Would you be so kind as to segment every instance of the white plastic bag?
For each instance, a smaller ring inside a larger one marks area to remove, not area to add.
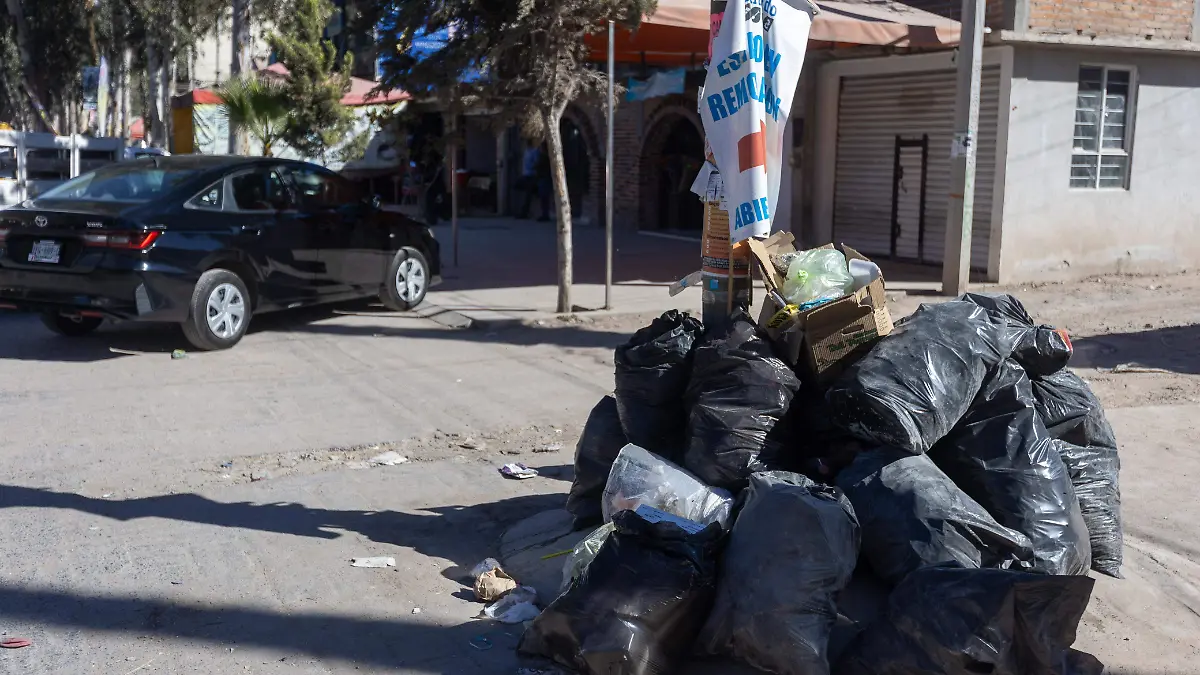
[[[610,524],[615,513],[625,510],[636,510],[638,506],[645,505],[705,525],[715,522],[728,529],[734,498],[727,491],[710,487],[682,468],[636,445],[628,444],[621,451],[612,467],[602,500],[603,520]]]
[[[487,617],[508,624],[519,624],[537,617],[541,612],[536,606],[537,593],[533,588],[521,586],[515,589],[494,603],[486,607],[482,613]]]
[[[855,282],[854,278],[851,274],[844,254],[834,249],[811,249],[799,253],[790,260],[782,293],[790,304],[803,305],[822,300],[835,300],[852,292]]]

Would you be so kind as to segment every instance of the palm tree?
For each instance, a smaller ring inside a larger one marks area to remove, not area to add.
[[[223,84],[217,92],[231,128],[246,132],[261,144],[263,156],[271,157],[273,144],[281,140],[291,108],[282,84],[276,80],[263,78],[250,74],[232,79]]]

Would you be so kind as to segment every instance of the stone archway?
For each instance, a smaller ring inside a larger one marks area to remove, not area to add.
[[[640,170],[639,221],[641,229],[689,232],[699,233],[703,224],[703,203],[690,191],[690,187],[703,162],[704,151],[703,130],[698,116],[694,110],[681,105],[667,105],[658,110],[648,125],[639,159]]]
[[[599,144],[599,139],[589,118],[582,110],[573,105],[567,108],[563,115],[561,128],[573,220],[577,224],[587,226],[604,226],[604,178],[603,149]]]

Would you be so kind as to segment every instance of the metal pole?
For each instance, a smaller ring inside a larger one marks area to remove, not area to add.
[[[978,131],[980,104],[985,0],[963,0],[960,44],[957,55],[958,85],[955,112],[955,138],[951,149],[952,165],[952,181],[948,204],[947,223],[943,271],[943,294],[957,296],[966,290],[969,282]]]
[[[614,54],[615,31],[614,21],[608,20],[608,49],[607,53],[608,63],[607,119],[606,140],[606,165],[605,169],[606,191],[605,238],[606,244],[605,309],[612,309],[613,257],[613,232],[614,186],[613,166],[614,130]]]
[[[452,231],[453,265],[457,268],[459,265],[459,250],[458,199],[458,185],[456,165],[457,161],[457,143],[452,141],[451,148],[450,169],[451,191],[451,205],[452,215],[451,219]]]

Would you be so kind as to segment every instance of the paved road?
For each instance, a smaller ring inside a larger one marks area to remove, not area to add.
[[[567,411],[584,410],[611,386],[610,348],[621,338],[616,333],[588,331],[568,327],[552,330],[507,330],[496,333],[452,331],[415,316],[382,312],[364,305],[263,317],[242,344],[228,352],[191,354],[184,360],[171,360],[170,350],[186,346],[177,329],[134,326],[104,331],[82,340],[50,336],[33,317],[0,313],[0,446],[9,477],[29,485],[110,491],[149,472],[171,472],[172,467],[191,461],[398,440],[442,430],[452,431],[559,422]],[[143,352],[135,355],[118,354],[111,349]]]
[[[359,305],[266,317],[237,349],[173,360],[169,352],[185,345],[175,328],[119,327],[79,340],[50,336],[32,316],[0,314],[0,451],[7,473],[0,486],[0,631],[32,637],[35,647],[0,654],[0,672],[41,673],[83,672],[124,673],[154,658],[142,672],[317,672],[492,673],[499,664],[514,665],[514,633],[469,622],[480,607],[465,600],[455,571],[487,555],[506,524],[561,502],[575,439],[556,436],[611,387],[611,347],[623,338],[616,332],[562,328],[455,332],[426,320]],[[332,449],[425,436],[438,431],[498,439],[489,447],[466,449],[397,467],[354,470],[338,463],[322,468]],[[280,457],[318,468],[251,483],[238,469],[263,457]],[[494,467],[511,459],[541,463],[547,476],[533,482],[504,482]],[[351,569],[350,556],[396,555],[395,570]],[[558,442],[566,447],[556,452],[509,459],[499,450]],[[486,633],[495,648],[483,652],[468,643]]]

